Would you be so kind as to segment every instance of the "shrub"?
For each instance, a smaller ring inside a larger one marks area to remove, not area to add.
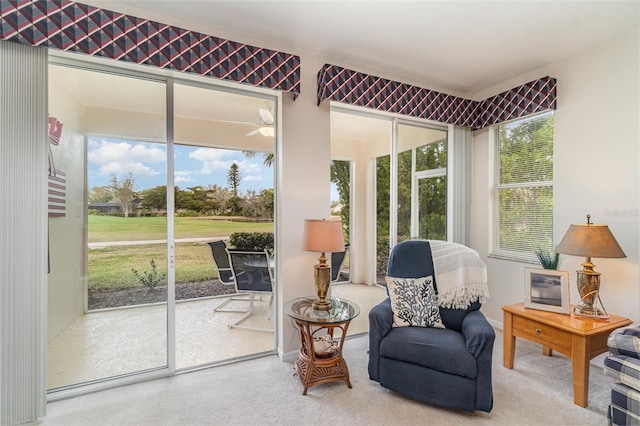
[[[132,272],[141,285],[150,289],[153,289],[159,285],[164,284],[164,280],[166,276],[164,273],[160,274],[157,272],[157,268],[154,260],[152,258],[150,262],[151,267],[151,271],[143,271],[141,275],[136,269],[132,268]]]
[[[383,273],[385,274],[387,273],[387,269],[390,251],[389,246],[389,236],[379,236],[377,243],[377,252],[376,271],[381,274]]]
[[[253,251],[261,251],[266,249],[273,252],[274,246],[274,238],[273,233],[267,232],[235,232],[230,235],[230,244],[238,250]]]
[[[197,211],[193,210],[187,210],[185,211],[180,211],[176,213],[176,216],[179,217],[197,217],[200,215]]]

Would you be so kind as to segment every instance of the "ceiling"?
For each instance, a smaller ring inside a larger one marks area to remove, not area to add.
[[[120,0],[116,1],[86,1],[97,6],[157,20],[170,15],[172,25],[176,19],[194,24],[196,30],[211,29],[209,34],[242,42],[298,54],[306,52],[317,55],[329,62],[409,83],[468,96],[503,81],[588,48],[640,24],[640,1],[313,1],[171,1]]]

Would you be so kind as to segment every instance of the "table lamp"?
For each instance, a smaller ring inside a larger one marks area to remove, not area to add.
[[[321,256],[318,259],[319,263],[314,266],[314,279],[318,297],[312,305],[313,309],[324,310],[330,310],[331,304],[326,298],[330,282],[330,267],[325,256],[325,252],[337,252],[345,250],[342,223],[340,220],[306,219],[304,224],[303,243],[303,249],[307,251],[321,252]]]
[[[587,215],[587,224],[572,224],[556,248],[557,253],[586,257],[582,270],[577,271],[577,285],[581,299],[574,309],[574,314],[587,317],[606,319],[608,315],[599,296],[600,282],[600,273],[593,270],[595,265],[591,262],[591,257],[614,258],[624,258],[626,255],[607,226],[590,222],[590,215]]]

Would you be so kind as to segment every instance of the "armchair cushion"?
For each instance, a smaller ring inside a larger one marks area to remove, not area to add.
[[[438,371],[474,379],[477,375],[476,358],[466,350],[464,336],[454,330],[414,327],[394,328],[382,341],[380,347],[380,356],[429,368]]]
[[[391,300],[391,304],[393,312],[393,327],[404,327],[411,326],[444,328],[437,303],[437,298],[433,283],[433,276],[416,278],[404,278],[386,277],[387,288]]]
[[[605,369],[605,375],[612,377],[617,381],[637,390],[640,391],[640,359],[624,355],[607,356],[604,361]]]
[[[615,330],[609,335],[607,343],[609,348],[610,355],[625,355],[637,358],[640,358],[640,325],[635,325],[633,326],[623,327]]]

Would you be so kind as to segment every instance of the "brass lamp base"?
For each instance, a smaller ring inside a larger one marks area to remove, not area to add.
[[[314,280],[318,297],[312,304],[312,309],[329,311],[331,307],[331,301],[326,299],[330,283],[330,266],[326,262],[326,258],[323,252],[319,260],[319,264],[314,265]]]
[[[609,317],[603,305],[599,295],[600,281],[600,273],[593,271],[593,265],[589,258],[583,265],[584,269],[577,272],[577,283],[578,289],[581,299],[574,309],[574,315],[598,319],[608,319]]]
[[[331,309],[331,302],[325,299],[324,300],[320,299],[316,299],[312,304],[312,308],[316,310],[318,310],[327,311]]]

